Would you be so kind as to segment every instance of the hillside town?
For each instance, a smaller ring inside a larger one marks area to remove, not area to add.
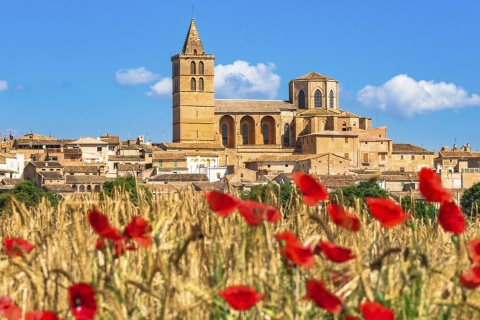
[[[472,152],[470,144],[443,148],[437,152],[407,143],[397,143],[388,138],[386,126],[373,127],[371,118],[354,114],[340,108],[338,80],[313,71],[289,81],[288,100],[253,100],[215,99],[214,76],[215,54],[206,54],[194,20],[192,18],[182,50],[172,57],[172,142],[153,143],[140,136],[135,139],[121,140],[119,136],[106,133],[97,137],[80,137],[76,139],[57,138],[32,132],[16,138],[10,135],[2,138],[0,149],[0,192],[6,192],[24,179],[32,179],[37,187],[64,197],[69,194],[100,191],[106,181],[125,176],[135,176],[139,183],[146,185],[155,194],[174,192],[186,188],[197,190],[225,189],[233,187],[246,192],[254,185],[268,183],[292,183],[292,173],[298,171],[306,172],[315,176],[330,190],[356,184],[369,179],[372,175],[382,173],[376,181],[395,198],[417,190],[417,172],[424,167],[432,168],[441,176],[444,185],[453,190],[458,201],[463,190],[480,181],[480,152]]]

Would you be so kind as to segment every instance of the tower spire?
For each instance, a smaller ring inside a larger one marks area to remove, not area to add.
[[[199,54],[204,54],[204,50],[195,22],[194,18],[192,18],[191,21],[190,25],[184,44],[181,54],[190,54],[194,55]]]

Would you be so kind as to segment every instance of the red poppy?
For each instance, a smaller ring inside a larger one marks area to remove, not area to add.
[[[237,208],[240,204],[240,200],[231,195],[223,193],[214,189],[213,191],[209,192],[204,192],[206,199],[210,206],[211,210],[217,213],[221,217],[226,217]]]
[[[307,300],[312,300],[317,306],[326,310],[332,313],[337,314],[341,312],[342,308],[340,299],[331,293],[325,288],[324,281],[319,281],[312,279],[306,281],[306,294],[303,298]]]
[[[8,320],[16,320],[21,319],[22,315],[22,309],[14,304],[13,305],[13,300],[8,296],[3,296],[1,297],[0,298],[0,317],[6,318]]]
[[[87,215],[88,220],[91,226],[97,234],[105,238],[113,240],[117,240],[121,238],[119,230],[113,227],[108,220],[108,218],[97,210],[96,206],[93,206],[93,208]]]
[[[95,246],[96,250],[100,250],[101,251],[106,249],[108,245],[108,241],[110,240],[100,237],[98,237],[96,241]]]
[[[358,231],[360,227],[360,223],[359,218],[355,215],[347,212],[342,206],[335,203],[330,203],[326,208],[330,216],[335,224],[348,230],[354,232]]]
[[[327,259],[338,263],[342,263],[355,258],[355,256],[350,249],[345,248],[338,246],[332,242],[326,241],[320,241],[315,248],[315,253],[322,251]]]
[[[439,202],[441,203],[450,201],[452,197],[450,190],[443,187],[441,178],[436,172],[430,169],[426,168],[422,168],[419,173],[419,187],[420,191],[428,202]]]
[[[21,252],[23,252],[27,254],[35,248],[35,245],[32,244],[25,240],[18,238],[4,238],[3,243],[8,257],[17,257],[21,256]]]
[[[25,316],[25,320],[59,320],[60,318],[54,312],[50,311],[45,311],[35,310],[37,311],[27,312],[26,312]]]
[[[374,218],[380,221],[383,227],[388,228],[396,226],[403,223],[410,215],[403,212],[401,206],[397,204],[392,200],[383,198],[373,198],[367,197],[366,202]]]
[[[148,233],[152,232],[152,226],[148,222],[148,221],[140,217],[134,217],[126,227],[124,231],[124,236],[132,239],[137,242],[139,246],[145,248],[149,247],[152,241],[152,237]]]
[[[452,232],[456,234],[460,234],[463,233],[466,227],[465,217],[464,216],[457,205],[453,202],[444,202],[440,207],[438,215],[438,220],[443,229],[448,232]]]
[[[226,288],[218,293],[233,309],[241,311],[248,310],[254,306],[257,302],[263,299],[265,295],[259,293],[253,288],[248,286],[242,285],[234,285]]]
[[[315,258],[313,252],[309,246],[303,246],[295,235],[288,231],[286,231],[276,235],[276,240],[279,242],[283,241],[283,246],[280,247],[280,254],[286,258],[290,262],[296,265],[299,265],[307,269],[309,269],[313,267],[315,263]]]
[[[468,243],[468,247],[470,255],[470,259],[472,263],[476,263],[480,262],[480,238],[478,238],[473,240]]]
[[[84,320],[91,319],[95,316],[97,309],[97,304],[95,298],[95,291],[89,284],[85,283],[78,283],[69,287],[69,297],[70,309],[75,318]]]
[[[280,220],[281,216],[279,212],[275,207],[268,205],[261,204],[257,202],[249,200],[241,202],[238,208],[239,212],[244,218],[247,223],[252,226],[258,226],[262,224],[263,218],[265,212],[265,219],[269,222],[275,222]]]
[[[331,272],[330,279],[332,284],[337,287],[338,286],[342,286],[347,284],[350,280],[348,276],[347,275],[343,275],[339,273],[333,272],[332,274]]]
[[[350,315],[345,315],[345,318],[343,319],[348,320],[360,320],[360,319],[354,316]]]
[[[479,286],[480,286],[480,265],[478,265],[471,268],[470,269],[470,273],[466,274],[460,274],[459,278],[461,285],[467,289],[474,289]]]
[[[387,308],[376,302],[372,302],[368,301],[360,305],[360,310],[363,315],[365,318],[365,320],[394,320],[395,316],[394,311],[388,308]]]
[[[317,205],[319,201],[329,200],[329,195],[327,189],[320,183],[308,174],[300,172],[295,172],[292,176],[295,184],[301,191],[303,196],[302,197],[304,203],[309,206],[313,206]]]

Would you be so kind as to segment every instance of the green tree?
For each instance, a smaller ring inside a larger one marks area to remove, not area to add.
[[[379,186],[375,181],[361,181],[358,185],[350,186],[345,187],[341,189],[338,189],[330,193],[330,197],[332,198],[334,202],[341,199],[343,193],[343,204],[347,206],[354,206],[355,199],[361,199],[364,201],[366,197],[379,198],[388,198],[389,196],[388,192],[384,189]]]
[[[425,222],[437,216],[438,212],[437,208],[433,204],[418,200],[414,200],[414,214],[415,218],[424,220]],[[401,198],[401,204],[403,211],[412,214],[411,198],[410,196],[406,196]]]
[[[27,208],[33,207],[41,202],[43,198],[46,198],[52,206],[58,206],[58,199],[53,192],[47,192],[42,189],[35,187],[34,182],[30,180],[25,180],[18,184],[12,189],[6,193],[0,195],[0,212],[3,211],[6,205],[8,196],[10,195],[20,202],[24,203]]]
[[[480,206],[480,182],[473,184],[470,188],[466,189],[463,194],[460,201],[461,206],[464,213],[470,215],[475,215],[478,213],[478,209]]]
[[[266,201],[266,196],[268,192],[274,193],[277,198],[280,191],[280,204],[284,210],[289,203],[293,188],[290,184],[282,184],[278,185],[274,183],[270,182],[269,183],[252,187],[250,192],[239,196],[244,200],[248,200],[259,201],[263,203]],[[270,197],[268,204],[275,205]]]
[[[108,181],[103,184],[103,190],[105,194],[111,197],[113,196],[116,190],[120,192],[124,192],[128,193],[131,201],[136,203],[138,200],[138,196],[137,189],[143,194],[145,200],[150,203],[151,197],[151,193],[147,187],[143,185],[137,185],[136,179],[132,176],[128,176],[126,177],[120,177],[114,180]]]

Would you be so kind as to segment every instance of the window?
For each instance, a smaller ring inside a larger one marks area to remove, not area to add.
[[[97,146],[97,152],[102,152],[102,147],[101,146]]]
[[[270,168],[271,166],[272,165],[268,164],[267,167]]]
[[[248,129],[249,131],[248,125],[247,123],[243,123],[242,126],[242,141],[244,145],[247,144],[248,144]]]
[[[199,78],[199,91],[204,91],[204,80],[203,78]]]
[[[191,91],[196,91],[196,82],[195,78],[191,78]]]
[[[191,70],[190,69],[191,74],[194,74],[192,75],[196,74],[196,65],[194,61],[192,61],[191,64],[190,68]]]
[[[290,165],[286,164],[285,163],[285,167],[288,167]]]
[[[289,146],[289,126],[290,125],[286,124],[284,126],[284,146]]]
[[[262,128],[263,138],[263,142],[264,144],[268,144],[269,142],[269,125],[265,123]]]
[[[118,164],[120,163],[114,163],[113,167],[114,169],[118,169]]]
[[[415,160],[415,156],[413,154],[411,157],[411,160]]]
[[[344,158],[349,159],[349,153],[344,153]]]
[[[173,166],[176,167],[177,167],[177,162],[175,160]]]
[[[227,145],[228,143],[228,125],[224,123],[221,127],[222,143],[223,145]]]
[[[348,137],[345,137],[345,143],[349,144],[348,143]]]
[[[342,125],[342,131],[347,131],[347,126],[346,122],[343,122]]]
[[[382,153],[378,154],[380,155],[380,160],[382,161],[386,161],[386,153]]]
[[[329,101],[329,106],[330,108],[334,108],[334,95],[333,90],[330,90]]]
[[[300,90],[298,98],[298,107],[301,109],[305,109],[305,94],[303,90]]]
[[[158,167],[163,167],[163,161],[159,161]]]
[[[314,107],[317,108],[321,108],[322,106],[322,95],[320,91],[321,90],[316,90],[315,94],[314,95]]]
[[[404,155],[401,155],[401,160],[404,160]]]
[[[422,159],[425,160],[426,158],[426,156],[424,155],[422,155]]]
[[[50,159],[51,157],[51,161],[58,161],[58,157],[56,156],[51,156]]]
[[[363,163],[364,163],[368,164],[369,162],[369,154],[367,153],[363,153]]]
[[[201,60],[199,63],[199,74],[203,75],[204,73],[204,64]]]

